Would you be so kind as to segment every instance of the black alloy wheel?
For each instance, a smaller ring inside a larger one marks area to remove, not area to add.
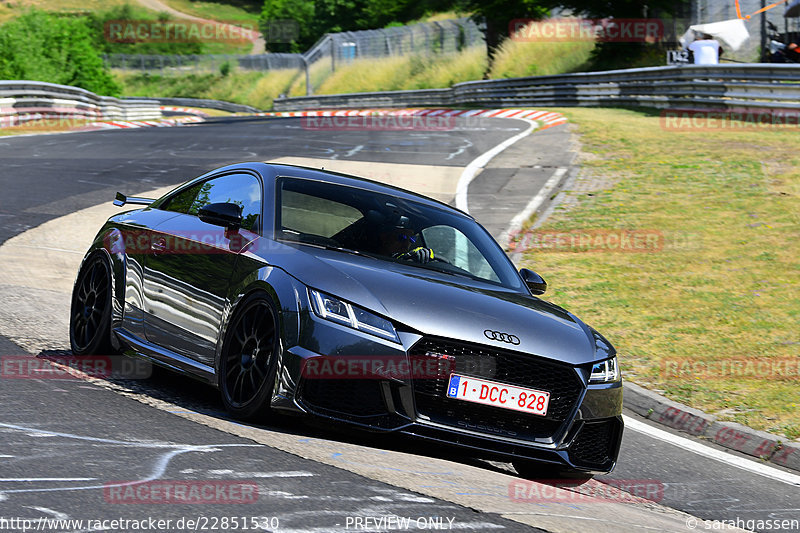
[[[280,345],[278,333],[277,313],[272,299],[264,293],[255,293],[246,298],[240,305],[227,331],[219,365],[219,384],[224,405],[233,416],[242,419],[261,419],[269,413],[269,406],[274,380],[275,369]]]
[[[70,320],[70,342],[73,355],[105,355],[113,353],[111,337],[111,308],[112,294],[111,269],[107,259],[101,253],[97,253],[84,262],[72,293]]]

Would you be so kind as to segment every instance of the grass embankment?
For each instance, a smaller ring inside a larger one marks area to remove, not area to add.
[[[330,94],[434,88],[446,88],[461,82],[481,79],[486,68],[487,60],[484,47],[472,47],[457,53],[405,56],[358,60],[337,65],[333,72],[329,61],[320,61],[310,67],[310,78],[314,94]],[[279,70],[266,73],[234,71],[226,77],[216,74],[181,74],[147,75],[121,71],[114,73],[124,88],[123,93],[127,96],[177,96],[203,98],[213,98],[251,105],[265,109],[270,107],[274,98],[283,93],[293,96],[304,96],[306,92],[305,75],[297,70]],[[493,78],[564,73],[574,70],[587,61],[593,43],[525,43],[509,41],[500,51],[492,73]]]
[[[314,90],[314,94],[336,94],[352,92],[384,91],[450,87],[452,84],[481,78],[486,65],[485,49],[481,47],[473,47],[458,53],[403,56],[357,60],[338,66],[334,72],[324,69],[330,65],[320,64],[322,81]],[[303,83],[293,87],[292,96],[306,93],[303,79]]]
[[[499,49],[492,66],[490,77],[494,79],[503,78],[550,75],[568,73],[577,71],[588,63],[591,51],[595,48],[595,43],[590,41],[560,42],[527,42],[512,40],[506,40]]]
[[[448,87],[454,83],[479,78],[485,65],[485,59],[480,49],[475,48],[456,54],[383,58],[379,60],[363,60],[341,65],[331,74],[329,62],[321,61],[312,66],[310,72],[311,86],[315,87],[314,94],[328,94],[385,90],[415,89],[433,87]],[[229,75],[223,76],[218,73],[167,75],[142,74],[129,71],[114,71],[115,77],[123,87],[123,96],[147,96],[212,98],[250,105],[263,109],[271,108],[273,99],[283,93],[293,96],[302,96],[306,95],[305,74],[298,70],[276,70],[265,72],[251,72],[234,69]]]
[[[145,8],[133,0],[9,0],[0,3],[0,24],[4,23],[25,13],[31,9],[37,9],[43,11],[57,13],[79,13],[100,12],[127,5],[131,8],[131,13],[136,20],[143,19],[147,20],[156,19],[159,13]]]
[[[555,251],[527,251],[523,264],[538,271],[551,283],[546,297],[584,317],[617,345],[626,379],[663,392],[666,396],[727,419],[794,438],[800,437],[800,376],[796,375],[800,354],[800,141],[796,129],[741,128],[737,130],[699,131],[688,127],[673,132],[663,128],[658,116],[626,110],[561,109],[576,124],[586,154],[582,173],[616,183],[594,192],[572,192],[578,204],[555,213],[540,230],[635,229],[663,234],[664,249],[650,253]],[[780,375],[786,368],[794,377]]]
[[[217,73],[184,75],[184,76],[152,75],[118,71],[114,72],[116,78],[123,87],[123,96],[140,96],[185,97],[214,99],[249,105],[262,109],[270,109],[274,98],[288,91],[290,85],[298,74],[296,70],[275,70],[267,73],[255,72],[233,72],[225,77]]]

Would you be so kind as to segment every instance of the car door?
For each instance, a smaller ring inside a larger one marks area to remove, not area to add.
[[[162,209],[176,211],[177,215],[154,227],[144,270],[144,327],[147,340],[155,344],[208,365],[212,365],[230,280],[240,251],[245,244],[258,236],[262,219],[263,190],[260,179],[252,174],[239,172],[214,177],[181,190],[161,205]],[[231,229],[206,223],[197,216],[200,207],[217,202],[234,203],[241,206],[243,222],[240,229]]]

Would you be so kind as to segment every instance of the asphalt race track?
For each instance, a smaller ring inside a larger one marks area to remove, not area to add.
[[[626,430],[617,470],[603,479],[651,482],[661,488],[655,500],[664,507],[560,502],[510,503],[508,486],[515,481],[509,465],[481,461],[410,442],[343,433],[282,418],[268,427],[243,426],[227,419],[212,388],[157,370],[151,378],[109,385],[81,380],[0,379],[0,531],[6,518],[173,520],[164,530],[259,530],[305,532],[411,530],[536,531],[530,523],[549,531],[692,530],[692,518],[665,509],[670,508],[708,520],[751,520],[800,519],[800,487],[691,452],[638,431]],[[414,132],[312,131],[303,128],[299,119],[217,119],[201,125],[0,139],[0,243],[48,221],[112,200],[114,192],[136,193],[175,184],[227,163],[297,157],[419,166],[419,176],[409,172],[409,182],[422,180],[430,168],[459,170],[485,151],[528,127],[522,121],[495,119],[458,123],[451,131]],[[158,504],[129,497],[123,489],[132,480],[169,480],[174,486],[209,483],[221,492],[216,505]],[[0,355],[25,355],[25,349],[0,336]],[[529,146],[555,148],[546,138],[562,126],[529,137]],[[366,517],[407,517],[411,524],[354,521]],[[90,526],[74,524],[45,531],[86,531]],[[591,317],[575,310],[591,324]]]

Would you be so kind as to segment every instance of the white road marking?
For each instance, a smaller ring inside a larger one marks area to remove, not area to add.
[[[235,474],[237,477],[258,478],[279,478],[302,477],[313,477],[317,474],[305,471],[285,471],[281,472],[244,472]]]
[[[350,157],[363,150],[364,146],[365,145],[359,145],[348,151],[345,155],[345,157]]]
[[[624,422],[626,428],[643,434],[705,457],[772,479],[795,486],[800,486],[800,475],[792,474],[752,460],[712,448],[694,440],[678,436],[668,432],[623,415]]]
[[[525,131],[506,140],[474,159],[464,170],[459,180],[456,191],[455,202],[456,208],[468,213],[468,203],[467,194],[469,185],[479,170],[484,167],[492,159],[507,148],[523,138],[531,134],[536,128],[538,123],[520,118],[530,125]]]
[[[35,510],[44,513],[52,515],[56,519],[61,520],[65,520],[69,519],[69,515],[61,512],[50,509],[45,507],[35,506],[26,506],[27,508]]]
[[[563,167],[559,167],[548,180],[526,207],[512,219],[508,227],[498,240],[498,243],[505,248],[508,244],[513,233],[519,230],[522,226],[534,213],[546,199],[551,192],[557,185],[568,169]]]
[[[42,434],[92,442],[115,445],[121,445],[134,448],[165,449],[173,448],[171,450],[159,454],[154,463],[150,474],[142,479],[115,483],[95,484],[71,487],[29,488],[9,490],[0,490],[0,500],[4,499],[8,494],[19,493],[70,491],[104,489],[112,487],[120,487],[137,485],[145,483],[161,478],[166,471],[170,462],[178,455],[195,452],[203,453],[216,452],[221,448],[232,447],[262,447],[262,444],[223,444],[195,445],[160,443],[147,443],[131,441],[122,441],[54,431],[37,430]],[[0,427],[25,432],[32,432],[34,428],[4,423],[0,423]],[[96,483],[96,478],[89,478],[76,481],[92,481]],[[20,481],[20,479],[13,478],[7,481]],[[43,480],[44,478],[33,478],[30,480]]]
[[[97,479],[97,478],[76,477],[72,478],[52,478],[48,477],[46,478],[0,478],[0,482],[27,482],[50,481],[55,481],[59,482],[64,481],[93,481]]]

